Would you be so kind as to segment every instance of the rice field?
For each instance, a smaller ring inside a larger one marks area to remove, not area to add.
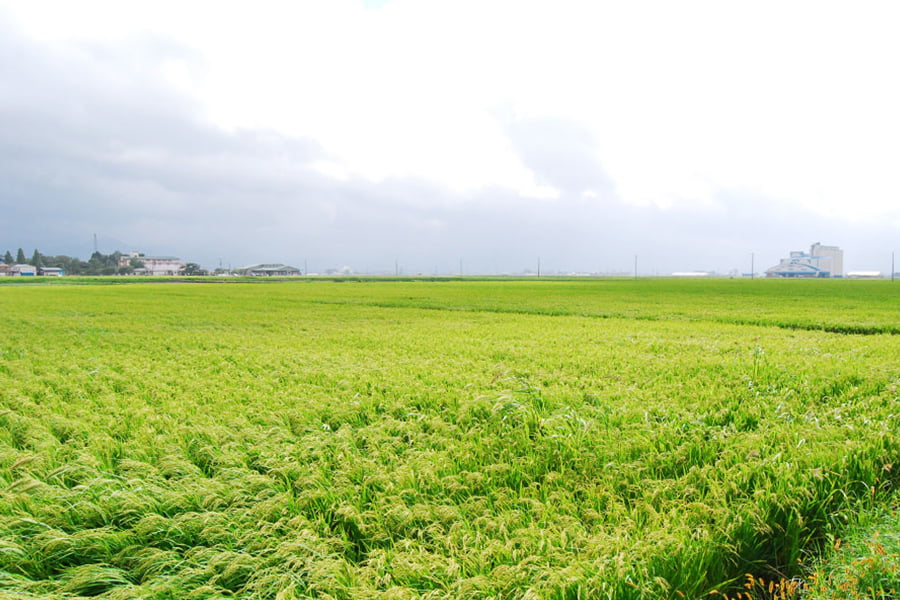
[[[244,283],[0,286],[0,598],[272,598],[637,599],[738,597],[751,581],[797,582],[797,598],[825,555],[853,530],[859,515],[890,512],[900,469],[900,317],[900,287],[884,281],[608,280],[326,280]],[[755,599],[776,595],[754,585]]]

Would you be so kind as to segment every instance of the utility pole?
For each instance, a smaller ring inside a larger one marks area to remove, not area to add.
[[[398,276],[399,278],[399,259],[395,259],[395,276]]]
[[[754,253],[751,253],[751,278],[752,280],[755,276],[755,264],[754,266],[755,261],[755,257]]]
[[[895,267],[894,252],[892,252],[891,273],[891,281],[893,282],[895,278]]]
[[[463,275],[463,261],[461,257],[459,260],[459,276],[462,277]]]
[[[304,259],[304,276],[308,276],[308,272],[307,259]]]
[[[538,257],[537,262],[537,277],[540,278],[541,274],[541,261],[540,257]]]
[[[634,278],[636,279],[638,276],[638,257],[636,254],[634,257]]]

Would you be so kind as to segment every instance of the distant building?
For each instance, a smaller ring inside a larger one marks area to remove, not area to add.
[[[11,267],[5,263],[0,262],[0,276],[8,276],[12,273],[10,273]]]
[[[161,276],[173,276],[181,274],[184,270],[186,265],[179,259],[175,257],[161,256],[146,256],[135,251],[127,255],[120,256],[118,263],[119,268],[130,266],[132,260],[138,261],[144,265],[135,269],[134,274],[138,275]]]
[[[38,269],[40,276],[61,277],[65,275],[65,271],[61,268],[51,267],[43,267]]]
[[[299,276],[303,274],[301,270],[294,267],[282,264],[258,264],[240,268],[235,271],[236,274],[247,276],[273,276],[282,277]]]
[[[847,278],[856,279],[880,279],[884,278],[883,272],[877,271],[851,271],[847,273]]]
[[[37,276],[37,270],[34,266],[27,264],[15,264],[10,267],[10,276]]]
[[[789,257],[781,259],[778,265],[773,266],[766,270],[766,277],[801,278],[836,278],[843,277],[843,252],[838,246],[824,246],[817,242],[811,246],[809,253],[801,251],[792,251]]]
[[[838,278],[843,277],[844,273],[843,264],[843,252],[838,246],[825,246],[817,242],[811,246],[810,254],[814,257],[818,257],[821,259],[831,259],[831,269],[830,267],[831,277]]]

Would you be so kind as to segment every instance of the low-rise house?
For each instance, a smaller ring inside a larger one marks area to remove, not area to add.
[[[61,277],[65,275],[65,271],[61,268],[53,267],[43,267],[38,269],[40,276],[57,277]]]
[[[12,273],[10,273],[11,267],[5,263],[0,263],[0,277],[4,276],[8,276]]]
[[[236,270],[236,274],[247,276],[275,276],[282,277],[299,276],[303,274],[301,270],[294,267],[282,264],[258,264],[241,268]]]

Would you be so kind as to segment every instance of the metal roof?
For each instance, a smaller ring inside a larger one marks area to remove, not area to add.
[[[286,271],[284,270],[293,271],[299,271],[301,270],[288,265],[280,264],[258,264],[239,268],[238,271]]]

